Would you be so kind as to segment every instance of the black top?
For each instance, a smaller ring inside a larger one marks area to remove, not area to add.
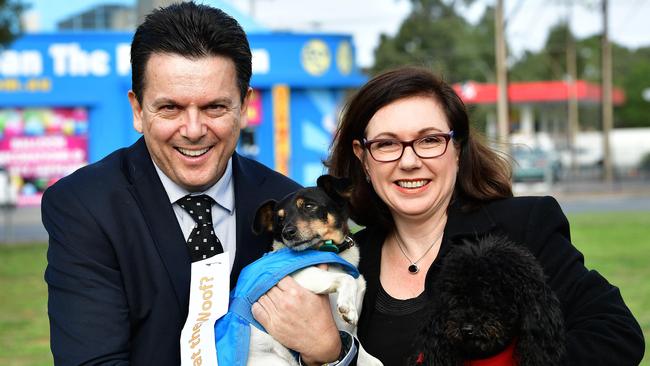
[[[425,293],[429,296],[431,286],[441,261],[452,246],[462,238],[474,239],[492,233],[505,235],[514,242],[524,244],[539,261],[543,268],[549,285],[555,292],[561,303],[567,331],[567,364],[591,366],[602,365],[638,365],[644,354],[644,339],[639,325],[625,304],[617,287],[610,284],[598,272],[585,268],[582,254],[571,244],[569,225],[557,202],[552,197],[519,197],[494,201],[472,210],[464,210],[462,200],[456,200],[448,210],[448,219],[440,252],[426,276]],[[367,289],[359,322],[358,336],[365,349],[388,365],[402,365],[405,359],[412,356],[410,347],[418,330],[397,328],[413,324],[413,320],[400,319],[398,315],[388,315],[377,311],[381,291],[379,279],[382,244],[388,233],[384,227],[369,227],[354,235],[361,251],[360,271],[367,281]]]
[[[406,359],[414,352],[411,341],[416,335],[420,326],[425,319],[425,309],[428,301],[425,291],[415,298],[403,300],[393,298],[379,285],[375,309],[369,322],[368,335],[363,343],[368,353],[382,360],[385,365],[396,365],[403,364],[402,360]],[[394,334],[394,337],[385,337],[386,334]]]

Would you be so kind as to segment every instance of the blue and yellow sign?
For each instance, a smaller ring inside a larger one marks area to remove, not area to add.
[[[301,54],[301,60],[303,68],[311,75],[316,76],[321,76],[329,69],[331,62],[331,57],[329,49],[326,43],[318,39],[312,39],[303,46]]]
[[[312,179],[320,170],[336,119],[336,108],[343,98],[344,90],[360,86],[366,79],[355,65],[352,36],[339,34],[308,34],[263,32],[248,34],[253,58],[253,76],[250,82],[256,93],[249,110],[249,135],[253,131],[255,136],[254,143],[259,150],[256,159],[279,170],[304,184],[312,184]],[[0,111],[13,117],[15,111],[44,110],[58,122],[59,111],[85,111],[87,146],[84,162],[95,162],[118,148],[130,145],[140,136],[132,127],[132,113],[127,97],[131,84],[130,45],[133,35],[129,32],[61,32],[63,33],[29,34],[19,38],[8,48],[0,51]],[[25,130],[50,129],[60,125],[62,131],[68,131],[70,123],[64,118],[60,124],[25,124]]]

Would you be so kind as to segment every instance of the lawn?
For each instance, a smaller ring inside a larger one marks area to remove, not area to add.
[[[576,214],[570,216],[572,238],[575,245],[585,254],[587,266],[597,270],[620,288],[626,302],[642,325],[647,343],[650,336],[650,264],[650,212],[638,213],[610,213]],[[0,365],[13,366],[39,366],[52,364],[48,341],[49,332],[46,311],[46,288],[43,280],[46,246],[41,244],[14,246],[0,246],[0,290],[2,294],[0,305]],[[650,366],[650,355],[646,357],[641,365]]]
[[[0,289],[1,293],[0,312],[0,365],[15,366],[42,366],[54,364],[49,349],[49,327],[47,317],[47,293],[43,278],[43,273],[46,263],[46,245],[42,244],[15,246],[0,246]]]

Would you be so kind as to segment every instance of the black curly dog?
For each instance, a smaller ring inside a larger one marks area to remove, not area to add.
[[[524,246],[517,245],[500,236],[489,236],[473,242],[465,242],[454,247],[443,260],[442,267],[435,283],[433,295],[434,305],[429,319],[422,331],[417,348],[421,352],[413,363],[417,364],[441,366],[446,365],[451,366],[479,364],[485,365],[552,366],[562,364],[565,352],[565,333],[562,313],[558,299],[546,283],[542,268],[532,254]],[[504,350],[512,350],[514,345],[514,351],[507,362],[503,361]],[[502,359],[491,364],[488,360],[500,358]],[[480,362],[471,360],[485,360]]]

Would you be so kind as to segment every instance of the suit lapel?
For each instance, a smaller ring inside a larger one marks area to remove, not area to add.
[[[233,156],[233,173],[235,192],[236,216],[236,227],[237,245],[236,256],[231,273],[231,288],[233,288],[243,267],[262,256],[269,248],[264,243],[271,243],[271,239],[270,235],[260,236],[255,236],[252,232],[252,222],[259,204],[265,200],[264,192],[270,191],[262,188],[265,178],[246,160],[235,153]]]
[[[184,238],[163,186],[155,170],[143,138],[142,138],[129,149],[126,163],[127,175],[132,183],[129,190],[139,205],[157,249],[170,277],[181,309],[187,310],[191,277],[191,262],[185,244]],[[265,200],[269,190],[262,188],[266,178],[249,162],[235,153],[233,157],[233,175],[235,191],[236,225],[237,250],[230,279],[231,288],[234,286],[241,270],[249,263],[261,257],[270,248],[264,243],[271,243],[272,239],[270,235],[255,236],[252,232],[252,222],[258,205]]]
[[[191,264],[183,235],[165,190],[158,176],[143,139],[143,137],[130,148],[127,158],[127,168],[132,184],[129,189],[139,205],[159,254],[171,279],[181,311],[187,311],[189,300],[189,294],[191,274]]]

